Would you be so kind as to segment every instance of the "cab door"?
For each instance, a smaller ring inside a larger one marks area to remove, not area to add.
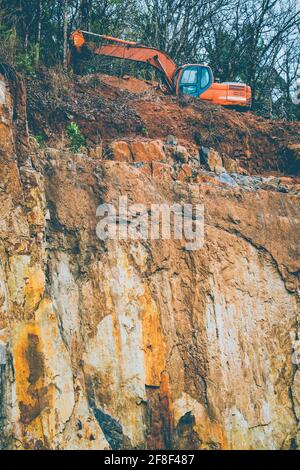
[[[182,72],[179,77],[178,92],[180,94],[188,95],[198,97],[208,89],[212,84],[213,80],[212,73],[209,67],[198,65],[188,65],[183,68]]]

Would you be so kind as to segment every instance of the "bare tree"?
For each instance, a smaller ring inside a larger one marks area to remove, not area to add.
[[[68,43],[68,6],[68,0],[63,0],[63,65],[65,69],[67,69],[67,65]]]
[[[80,22],[81,28],[85,30],[89,30],[90,28],[90,18],[92,7],[92,0],[81,0],[80,3],[80,10],[79,8],[80,14]]]
[[[37,13],[37,30],[36,49],[36,56],[35,58],[36,64],[38,67],[40,60],[40,54],[41,40],[42,20],[42,14],[43,2],[42,0],[38,0]]]

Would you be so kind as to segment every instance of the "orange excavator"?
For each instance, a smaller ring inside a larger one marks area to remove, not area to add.
[[[211,68],[209,66],[200,64],[188,64],[181,66],[177,66],[171,58],[166,53],[154,48],[142,45],[136,42],[128,41],[107,36],[80,30],[77,30],[71,34],[71,45],[69,59],[69,63],[78,65],[83,57],[88,57],[92,54],[111,57],[149,64],[154,67],[162,73],[169,89],[173,93],[177,95],[189,95],[219,105],[235,107],[247,109],[251,107],[251,87],[239,82],[227,82],[219,83],[215,81]],[[91,41],[86,41],[86,36],[97,36],[108,43],[97,45]]]

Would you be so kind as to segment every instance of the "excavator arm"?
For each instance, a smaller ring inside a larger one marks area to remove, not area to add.
[[[98,46],[92,42],[86,42],[83,31],[77,30],[71,35],[71,42],[73,46],[73,54],[75,53],[80,59],[80,56],[83,52],[85,47],[91,52],[96,55],[113,57],[138,62],[149,64],[159,70],[163,74],[170,89],[173,91],[174,87],[173,78],[177,68],[177,66],[171,58],[165,53],[154,48],[141,45],[135,42],[126,41],[103,35],[97,35],[102,39],[115,43],[113,44],[103,44]],[[87,34],[92,34],[90,33],[84,32]]]

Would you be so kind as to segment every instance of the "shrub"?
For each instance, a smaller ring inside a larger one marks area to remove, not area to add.
[[[42,134],[36,134],[38,135],[34,135],[34,138],[36,142],[37,142],[40,147],[44,146],[45,144],[45,136]]]
[[[85,137],[82,135],[80,130],[78,126],[75,122],[71,122],[69,126],[67,128],[67,133],[69,140],[69,148],[74,152],[79,152],[84,144],[85,144]]]
[[[16,58],[16,68],[21,72],[27,75],[27,76],[36,77],[35,65],[35,59],[36,53],[35,48],[33,45],[27,53],[20,53],[22,52],[17,53]]]

